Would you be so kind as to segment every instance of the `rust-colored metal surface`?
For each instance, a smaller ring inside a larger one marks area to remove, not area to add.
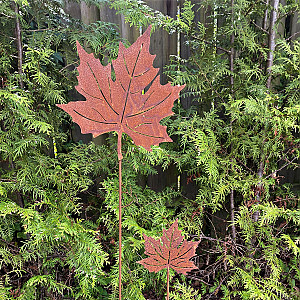
[[[166,131],[166,127],[159,124],[159,121],[165,117],[173,114],[172,109],[174,101],[179,97],[179,93],[185,86],[173,86],[169,83],[165,85],[160,85],[160,76],[157,75],[158,69],[152,66],[155,55],[149,54],[150,36],[150,26],[145,33],[133,44],[128,49],[120,42],[118,58],[112,63],[115,74],[115,82],[111,77],[112,65],[103,66],[99,60],[94,58],[93,54],[87,54],[77,41],[77,46],[80,59],[78,82],[77,91],[85,97],[87,101],[78,101],[57,105],[71,115],[73,120],[80,126],[82,133],[92,133],[94,137],[107,132],[115,131],[119,133],[124,132],[130,136],[136,145],[142,146],[151,152],[151,145],[157,145],[162,142],[172,142]],[[145,88],[150,85],[149,89],[144,94]]]
[[[160,120],[173,114],[172,109],[174,101],[179,97],[179,93],[185,86],[171,86],[171,84],[161,85],[157,69],[153,67],[154,56],[149,53],[151,25],[145,33],[133,44],[127,49],[120,43],[118,56],[116,60],[104,67],[92,54],[87,53],[77,41],[77,47],[80,60],[78,82],[76,88],[87,100],[56,105],[65,110],[80,127],[83,134],[90,133],[95,137],[104,133],[114,131],[118,132],[119,189],[119,300],[121,300],[122,238],[122,159],[121,145],[123,132],[129,135],[133,140],[135,144],[151,151],[151,145],[157,145],[162,142],[172,142],[166,131],[166,127],[159,124]],[[112,65],[115,75],[115,80],[112,79]]]
[[[168,230],[163,230],[163,234],[160,239],[156,240],[154,238],[143,235],[145,240],[145,253],[148,257],[138,262],[141,264],[151,272],[157,272],[163,269],[167,268],[171,268],[177,272],[186,275],[190,271],[197,268],[194,264],[190,259],[195,255],[195,251],[199,243],[199,242],[188,241],[184,240],[180,230],[178,230],[178,220],[176,220],[171,226]]]

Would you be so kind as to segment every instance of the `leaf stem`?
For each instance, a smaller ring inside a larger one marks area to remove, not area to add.
[[[119,300],[121,300],[122,289],[121,282],[121,278],[122,260],[122,160],[123,158],[121,150],[122,142],[121,144],[122,136],[122,132],[118,132],[118,138],[117,149],[118,153],[119,169]]]

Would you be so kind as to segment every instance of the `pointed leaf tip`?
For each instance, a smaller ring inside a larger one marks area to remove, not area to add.
[[[83,50],[83,48],[79,42],[80,41],[76,40],[76,45],[78,53],[80,51],[78,50]]]
[[[148,34],[150,38],[152,27],[152,25],[149,25],[145,32],[143,33],[148,36]]]

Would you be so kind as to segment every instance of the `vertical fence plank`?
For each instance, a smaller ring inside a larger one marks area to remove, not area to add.
[[[166,75],[162,73],[164,67],[169,64],[170,55],[177,55],[177,33],[171,34],[167,33],[164,29],[159,28],[151,35],[150,52],[152,54],[156,54],[156,57],[154,61],[154,66],[160,69],[161,80],[161,84],[165,84],[168,80]],[[147,185],[156,191],[160,191],[167,186],[169,186],[176,183],[177,181],[176,169],[175,166],[171,166],[165,171],[162,170],[160,166],[157,166],[157,175],[152,175],[148,176],[147,181]],[[161,12],[166,15],[168,15],[173,18],[176,18],[177,12],[177,0],[146,0],[147,5],[153,9]]]
[[[100,20],[104,22],[108,22],[113,23],[117,25],[120,31],[120,36],[125,39],[132,43],[138,38],[139,34],[139,30],[125,22],[125,17],[121,14],[117,14],[116,10],[108,7],[107,5],[103,5],[100,10]]]
[[[81,21],[84,23],[88,25],[97,21],[100,19],[100,13],[98,8],[94,5],[89,5],[87,4],[83,1],[82,0],[80,4],[81,16]],[[89,134],[90,135],[85,135],[81,134],[81,137],[85,139],[86,139],[90,138],[95,144],[99,145],[103,145],[105,142],[106,137],[105,135],[101,135],[95,138],[94,138]],[[87,48],[86,44],[85,47],[86,48]]]
[[[300,17],[299,12],[296,12],[292,15],[291,20],[291,32],[292,40],[294,40],[299,39],[300,35],[300,22],[298,21]]]
[[[89,5],[82,1],[80,4],[81,12],[81,18],[82,22],[86,24],[90,24],[100,19],[100,15],[99,10],[96,6],[92,5]]]
[[[71,0],[65,0],[64,5],[64,11],[72,17],[72,18],[77,19],[81,19],[81,4],[77,2],[75,2]],[[73,123],[72,129],[71,133],[73,142],[77,142],[81,141],[84,143],[89,143],[92,139],[92,135],[90,134],[84,134],[86,135],[81,134],[81,131],[79,126],[75,123]],[[84,100],[84,97],[80,94],[74,89],[68,92],[68,97],[72,100],[76,100],[74,99],[80,100]]]
[[[168,64],[170,55],[177,55],[177,37],[176,33],[170,34],[164,30],[159,27],[151,36],[150,52],[157,55],[154,62],[154,67],[160,68],[161,82],[163,84],[167,82],[167,76],[162,73],[164,66]],[[155,0],[146,0],[147,5],[153,9],[161,12],[166,15],[176,18],[177,10],[177,0],[163,0],[159,1]]]
[[[64,5],[64,11],[74,18],[77,19],[81,19],[81,11],[80,4],[71,0],[65,0]]]

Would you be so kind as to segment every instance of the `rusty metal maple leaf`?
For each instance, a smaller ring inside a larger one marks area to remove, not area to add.
[[[149,256],[149,257],[137,262],[141,264],[151,272],[157,272],[163,269],[167,268],[167,269],[171,268],[177,272],[185,275],[193,269],[197,268],[194,264],[190,259],[195,255],[195,251],[199,243],[200,242],[196,242],[188,241],[184,240],[180,230],[178,230],[178,220],[176,220],[171,226],[168,230],[163,230],[163,235],[159,240],[149,237],[144,234],[145,244],[145,254]]]
[[[116,131],[119,135],[124,132],[130,136],[136,145],[142,146],[146,149],[151,151],[151,145],[157,145],[162,142],[172,142],[166,131],[166,127],[159,124],[160,120],[173,114],[172,107],[175,100],[179,97],[179,93],[185,86],[173,86],[169,83],[165,85],[160,85],[160,77],[158,74],[159,69],[153,67],[153,63],[155,56],[149,53],[150,37],[151,25],[139,39],[127,49],[120,42],[118,58],[111,63],[115,73],[115,80],[112,79],[111,74],[112,69],[111,64],[104,66],[92,54],[88,54],[77,41],[77,46],[80,59],[78,82],[77,91],[85,97],[87,101],[78,101],[57,105],[71,115],[73,120],[80,126],[82,133],[92,133],[94,137],[107,132]],[[145,88],[149,88],[145,93]]]

